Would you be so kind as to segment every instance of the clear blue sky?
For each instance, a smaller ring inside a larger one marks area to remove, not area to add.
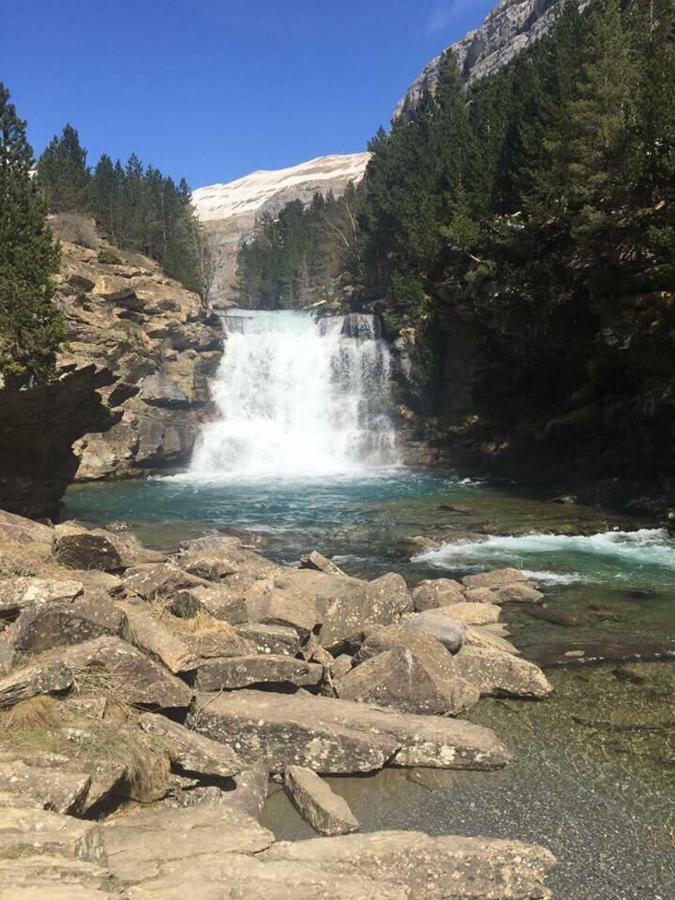
[[[132,151],[174,177],[185,176],[193,187],[237,178],[257,168],[278,168],[324,154],[362,151],[380,124],[387,126],[398,99],[430,58],[482,21],[495,0],[247,0],[0,0],[0,80],[7,85],[21,116],[28,120],[30,140],[38,153],[67,120],[77,127],[93,163],[103,151],[125,160]]]

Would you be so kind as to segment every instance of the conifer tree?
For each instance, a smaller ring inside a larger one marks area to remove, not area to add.
[[[46,208],[39,184],[32,174],[34,163],[32,149],[26,139],[26,125],[18,116],[7,89],[0,82],[0,374],[6,383],[17,386],[48,378],[53,371],[55,352],[63,336],[63,321],[52,303],[54,287],[50,277],[57,269],[59,256],[58,247],[45,223]]]
[[[87,165],[87,152],[81,145],[77,130],[67,123],[60,136],[54,136],[40,158],[38,165],[38,171],[47,196],[49,207],[53,212],[82,211],[87,207],[87,195],[90,175]]]

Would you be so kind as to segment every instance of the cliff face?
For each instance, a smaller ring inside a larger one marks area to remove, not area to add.
[[[90,365],[104,366],[111,372],[110,382],[99,391],[118,419],[108,431],[99,434],[94,426],[80,431],[74,451],[79,461],[78,480],[136,477],[187,463],[197,434],[209,408],[208,380],[216,370],[222,351],[222,336],[219,319],[205,311],[199,297],[162,274],[156,263],[139,255],[114,250],[120,263],[101,263],[98,250],[62,241],[62,262],[57,299],[67,319],[67,338],[60,363],[73,366]]]
[[[237,258],[240,246],[252,232],[260,216],[267,213],[273,215],[288,203],[298,200],[308,204],[317,192],[325,196],[331,191],[337,197],[342,195],[350,183],[357,183],[363,177],[369,158],[369,153],[321,157],[294,167],[273,171],[259,171],[231,183],[213,185],[196,190],[193,197],[199,218],[206,228],[216,264],[216,274],[211,296],[216,305],[232,302]]]
[[[531,43],[543,35],[551,26],[557,11],[566,0],[501,0],[489,14],[481,27],[469,33],[461,40],[450,47],[456,57],[460,71],[467,82],[491,75],[507,64]],[[395,113],[395,117],[407,117],[413,112],[426,89],[433,92],[437,84],[440,61],[439,56],[429,63],[401,100]],[[589,0],[575,0],[582,8]]]

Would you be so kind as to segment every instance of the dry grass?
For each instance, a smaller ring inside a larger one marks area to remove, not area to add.
[[[60,240],[76,244],[94,250],[98,248],[99,243],[94,220],[88,217],[75,213],[61,213],[50,217],[49,223],[54,234]]]
[[[61,704],[49,696],[37,696],[18,703],[10,709],[2,712],[0,716],[0,727],[7,732],[25,731],[56,728],[63,724],[63,716]]]

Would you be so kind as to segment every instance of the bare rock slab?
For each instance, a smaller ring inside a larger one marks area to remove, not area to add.
[[[59,660],[44,660],[14,671],[0,679],[0,708],[14,705],[20,701],[39,695],[57,693],[67,690],[73,685],[73,674],[68,665]]]
[[[244,624],[236,627],[237,633],[252,644],[259,653],[294,656],[300,651],[300,639],[297,631],[293,627],[277,625]]]
[[[476,686],[484,696],[512,697],[534,699],[542,699],[552,694],[552,688],[543,671],[536,665],[513,654],[487,648],[466,645],[454,659],[458,672],[468,681]]]
[[[378,880],[385,887],[392,885],[404,890],[403,896],[416,900],[537,900],[551,896],[543,882],[556,860],[545,848],[516,841],[450,836],[434,837],[418,832],[378,832],[371,834],[355,834],[336,837],[329,840],[317,839],[292,843],[284,842],[276,844],[259,857],[263,861],[285,861],[316,865],[323,872],[333,874],[337,879],[345,873]]]
[[[36,652],[41,652],[56,647],[76,644],[106,635],[121,635],[125,620],[122,612],[105,603],[82,600],[77,600],[70,603],[38,603],[23,609],[13,627],[14,643],[17,650]]]
[[[0,859],[0,896],[5,900],[119,900],[119,893],[108,871],[102,866],[79,859],[74,859],[55,854],[38,853],[14,859]]]
[[[32,577],[18,577],[0,581],[0,616],[8,616],[17,615],[24,607],[39,603],[72,601],[83,592],[84,587],[81,581],[70,579],[61,580]]]
[[[407,767],[489,769],[503,766],[510,760],[510,754],[491,730],[459,720],[403,714],[345,700],[338,700],[301,693],[285,695],[249,690],[223,694],[198,694],[188,716],[188,727],[233,747],[244,763],[267,765],[269,772],[282,772],[288,765],[302,765],[322,774],[343,774],[374,771],[388,764]]]
[[[85,801],[91,781],[91,776],[85,773],[79,773],[41,766],[30,766],[19,760],[14,760],[0,763],[0,792],[15,793],[19,796],[26,795],[38,802],[47,810],[52,810],[57,813],[68,813],[75,814],[81,811]]]
[[[157,620],[148,610],[134,603],[128,602],[121,602],[115,605],[124,613],[126,622],[124,630],[124,637],[137,648],[163,663],[172,673],[176,674],[194,670],[197,666],[197,659],[187,643],[179,636],[171,632],[162,622]]]
[[[439,608],[438,612],[446,616],[450,619],[465,624],[463,625],[480,626],[490,624],[497,622],[501,613],[500,607],[490,603],[459,602]]]
[[[233,750],[227,746],[190,730],[163,716],[146,713],[140,716],[139,725],[145,732],[160,738],[166,743],[171,761],[182,770],[208,776],[230,777],[240,772],[243,767]]]
[[[9,806],[3,808],[0,817],[0,856],[4,855],[15,858],[31,852],[54,854],[101,864],[105,862],[105,854],[98,826],[92,822],[87,822],[51,811],[33,808],[18,808]]]
[[[285,656],[262,655],[207,660],[198,667],[195,685],[198,690],[205,691],[233,690],[258,684],[284,684],[289,683],[299,686],[318,685],[323,677],[323,666],[318,664]]]
[[[110,870],[122,884],[132,884],[158,877],[166,865],[172,862],[184,864],[194,863],[214,855],[222,856],[231,853],[254,854],[268,848],[274,840],[272,833],[260,825],[256,819],[234,806],[218,803],[205,803],[198,806],[180,809],[149,810],[108,822],[100,828]]]
[[[284,786],[289,797],[304,819],[320,834],[329,836],[346,834],[358,831],[359,825],[344,799],[335,794],[326,782],[309,769],[297,766],[288,766],[284,773]]]

